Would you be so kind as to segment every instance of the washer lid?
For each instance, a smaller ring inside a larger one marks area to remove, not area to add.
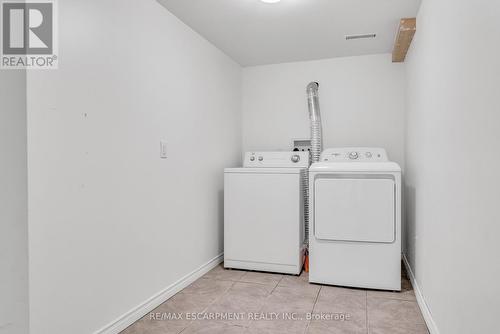
[[[312,165],[309,170],[311,172],[401,172],[401,168],[397,163],[393,162],[319,162]]]

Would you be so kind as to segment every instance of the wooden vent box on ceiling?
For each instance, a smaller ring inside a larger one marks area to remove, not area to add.
[[[392,62],[404,62],[406,55],[411,44],[413,38],[416,31],[416,18],[402,18],[400,22],[396,38],[393,52],[392,57]]]

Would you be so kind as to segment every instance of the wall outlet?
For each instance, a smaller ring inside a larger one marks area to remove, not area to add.
[[[306,151],[311,151],[311,140],[309,139],[293,139],[292,142],[292,151],[303,151],[308,152]]]
[[[165,159],[167,158],[167,143],[165,141],[161,141],[160,144],[160,158]]]

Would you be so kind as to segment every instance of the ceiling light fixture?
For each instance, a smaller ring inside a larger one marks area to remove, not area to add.
[[[262,2],[271,4],[280,2],[282,0],[261,0]]]

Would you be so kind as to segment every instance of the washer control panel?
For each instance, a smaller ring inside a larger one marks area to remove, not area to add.
[[[388,161],[387,152],[382,148],[356,147],[350,148],[333,148],[324,150],[321,156],[320,161],[325,162],[381,162]]]
[[[295,167],[305,168],[309,167],[309,152],[246,152],[245,155],[243,165],[245,167],[261,167],[265,168],[282,167],[282,168]]]

